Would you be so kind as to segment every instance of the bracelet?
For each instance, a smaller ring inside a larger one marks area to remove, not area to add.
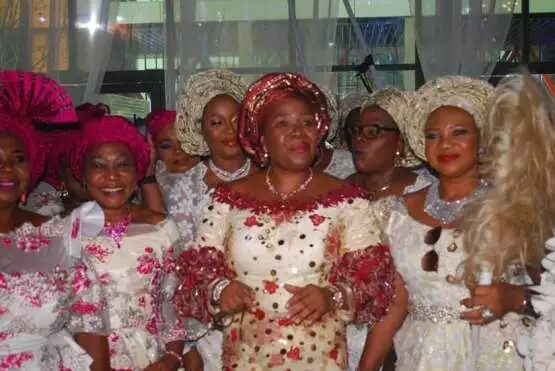
[[[157,182],[156,177],[154,175],[150,175],[145,177],[144,177],[141,183],[142,185],[151,184],[156,184]]]
[[[177,360],[179,365],[183,365],[183,362],[181,354],[180,356],[177,352],[170,350],[166,350],[165,353],[166,355],[170,355],[171,356]]]
[[[343,292],[338,287],[334,286],[329,286],[328,288],[329,290],[332,294],[332,300],[334,304],[334,308],[337,309],[342,309],[345,305],[345,298]]]
[[[212,292],[211,299],[211,300],[214,305],[219,305],[220,300],[222,294],[224,290],[231,282],[229,279],[225,278],[220,280],[214,285]]]

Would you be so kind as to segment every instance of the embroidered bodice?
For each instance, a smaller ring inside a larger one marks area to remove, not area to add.
[[[182,249],[176,225],[172,220],[167,219],[157,225],[131,224],[128,231],[122,239],[120,248],[109,236],[102,233],[98,237],[85,239],[84,251],[94,264],[106,294],[112,332],[109,337],[112,367],[119,369],[141,370],[160,357],[166,343],[183,339],[183,330],[173,314],[171,300],[176,282],[173,278],[174,258]]]
[[[68,242],[70,234],[75,235],[79,226],[77,222],[73,227],[73,232],[69,231],[70,217],[63,219],[55,218],[37,228],[27,223],[10,235],[1,235],[0,240],[2,252],[0,256],[0,369],[5,370],[17,369],[30,370],[88,370],[92,360],[88,354],[74,342],[73,335],[77,333],[89,333],[106,334],[109,330],[102,289],[92,266],[86,257],[81,257],[79,250],[71,251]]]
[[[178,264],[182,285],[176,296],[176,303],[182,314],[206,322],[214,320],[207,304],[211,284],[224,277],[237,279],[255,290],[257,306],[245,314],[233,316],[230,326],[224,329],[224,368],[237,364],[239,369],[250,369],[254,366],[296,370],[346,370],[345,324],[352,321],[374,323],[385,315],[392,293],[392,268],[388,248],[380,243],[380,233],[372,208],[360,189],[350,186],[344,186],[328,195],[306,203],[269,203],[256,201],[235,193],[227,186],[219,186],[201,217],[197,237],[197,247],[188,250],[181,255]],[[284,288],[284,284],[326,286],[331,284],[344,285],[352,291],[353,312],[328,313],[322,321],[310,327],[291,323],[287,317],[286,303],[292,296]]]

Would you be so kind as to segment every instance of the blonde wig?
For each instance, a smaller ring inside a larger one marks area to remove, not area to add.
[[[208,70],[191,76],[181,88],[178,94],[176,106],[176,120],[175,124],[176,134],[185,153],[195,156],[205,156],[210,154],[210,151],[202,133],[202,118],[204,113],[204,109],[210,100],[219,95],[228,95],[233,98],[240,104],[247,89],[247,84],[241,76],[227,70]]]
[[[485,128],[491,132],[483,175],[492,185],[484,197],[468,205],[464,220],[464,245],[468,255],[464,271],[465,279],[473,279],[478,271],[483,270],[483,262],[490,269],[494,279],[502,278],[512,263],[520,263],[524,266],[538,267],[544,254],[544,242],[552,231],[555,212],[555,109],[553,100],[528,73],[509,77],[502,81],[496,90],[488,116],[488,123]]]

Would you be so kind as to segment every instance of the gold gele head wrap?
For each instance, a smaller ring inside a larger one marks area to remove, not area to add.
[[[228,70],[224,70],[219,69],[201,72],[191,76],[184,85],[180,88],[176,105],[176,120],[175,127],[177,136],[185,153],[195,156],[205,156],[210,154],[210,150],[202,134],[202,119],[205,108],[209,101],[215,97],[221,95],[229,95],[240,104],[247,89],[247,85],[242,77]]]
[[[429,115],[441,107],[449,106],[458,108],[463,110],[472,116],[478,129],[481,133],[487,122],[487,115],[488,105],[493,93],[494,89],[492,85],[485,81],[474,78],[462,76],[447,76],[437,78],[426,83],[414,93],[411,102],[409,111],[406,119],[407,125],[407,136],[410,146],[418,157],[426,161],[425,152],[425,135],[424,131]]]

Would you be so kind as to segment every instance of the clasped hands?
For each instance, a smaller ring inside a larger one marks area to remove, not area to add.
[[[288,317],[293,323],[298,324],[305,322],[311,324],[320,320],[323,315],[334,308],[331,291],[325,288],[310,284],[303,287],[285,284],[283,288],[293,295],[287,303]],[[254,290],[248,286],[238,281],[232,281],[222,292],[219,303],[218,302],[221,313],[231,314],[240,312],[251,309],[255,304],[255,297]]]

